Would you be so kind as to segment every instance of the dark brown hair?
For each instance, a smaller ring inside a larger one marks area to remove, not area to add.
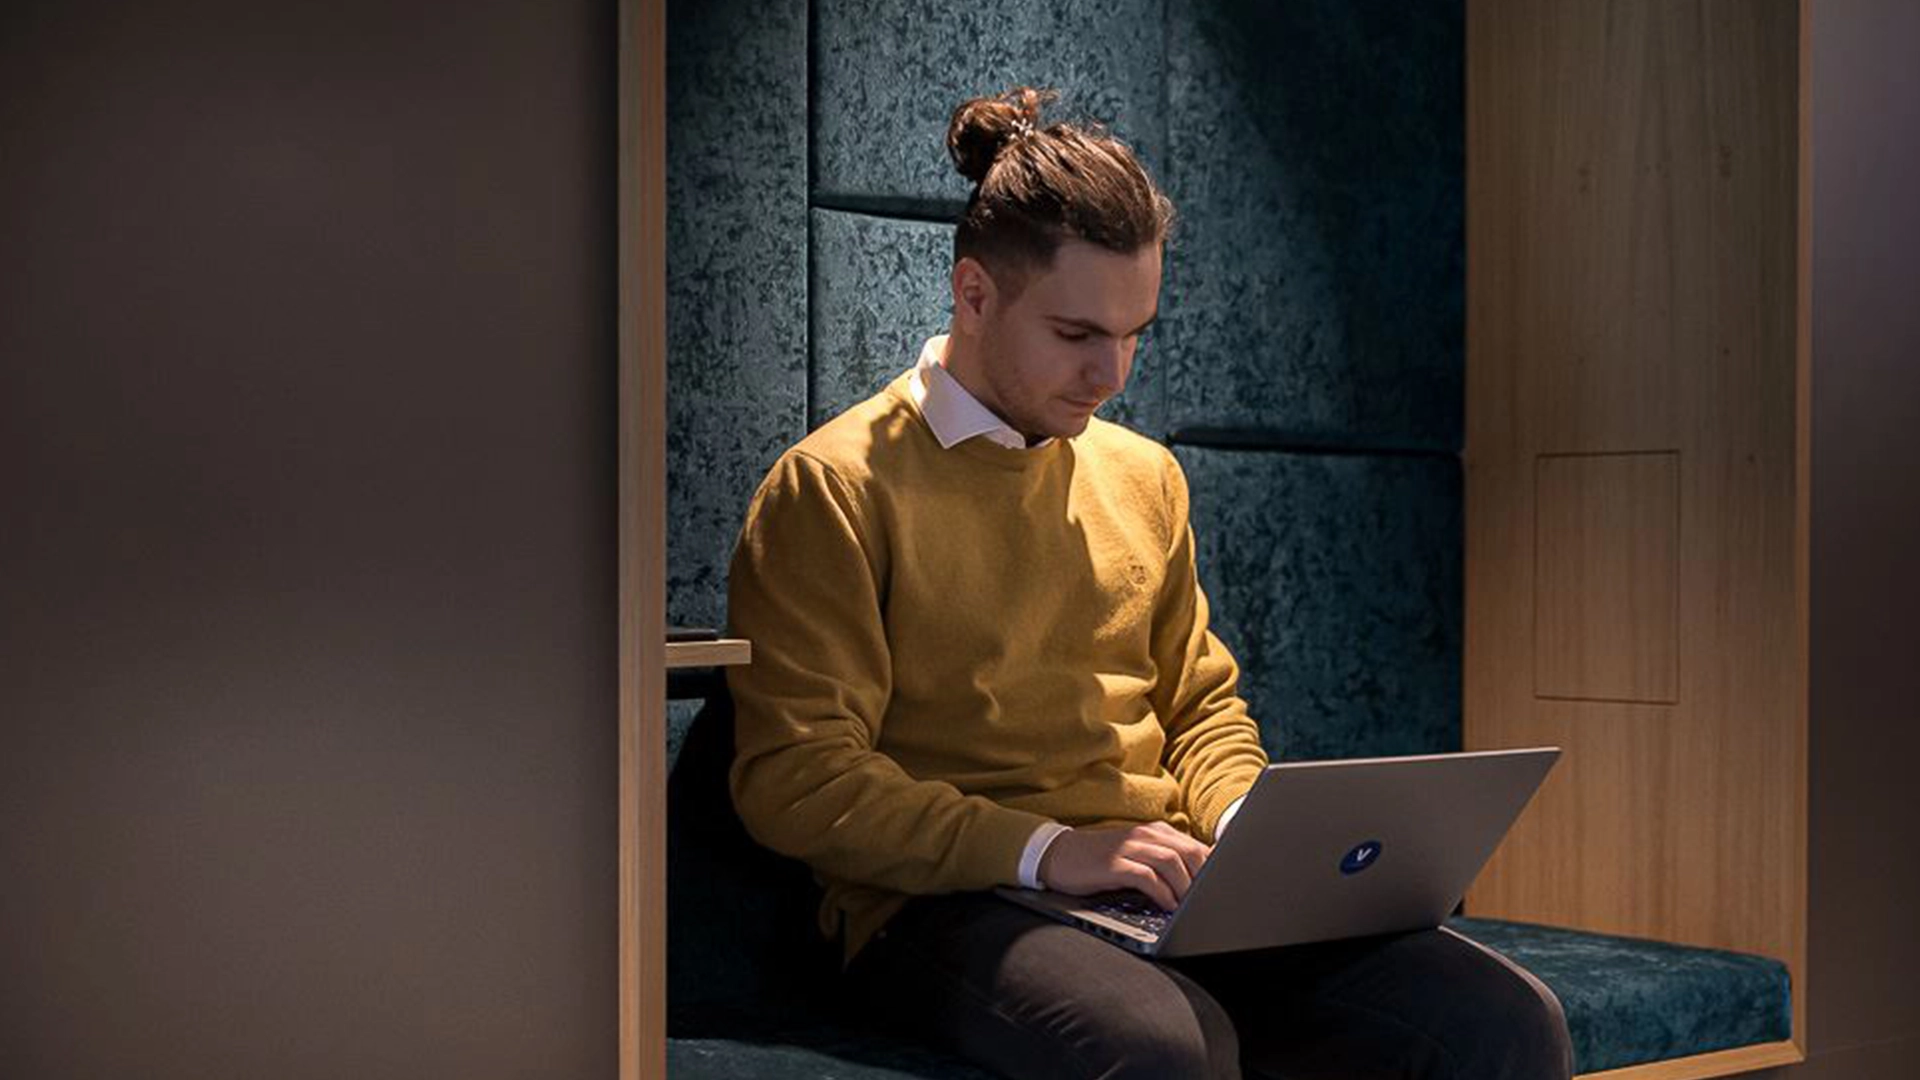
[[[1039,123],[1040,107],[1058,96],[1054,91],[1021,86],[997,96],[974,98],[958,106],[950,121],[946,145],[958,171],[976,184],[955,233],[954,260],[970,256],[981,262],[1010,296],[1018,296],[1031,272],[1049,267],[1060,244],[1070,235],[1122,254],[1165,240],[1174,219],[1174,207],[1146,173],[1129,147],[1112,137],[1099,124]]]

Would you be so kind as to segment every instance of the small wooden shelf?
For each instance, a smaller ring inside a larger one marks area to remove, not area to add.
[[[666,643],[666,669],[745,665],[751,663],[751,643],[744,639],[720,639],[716,640]]]

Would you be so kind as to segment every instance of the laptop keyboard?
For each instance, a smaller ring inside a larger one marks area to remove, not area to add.
[[[1102,897],[1089,905],[1091,910],[1158,936],[1164,932],[1172,917],[1172,913],[1165,911],[1143,897],[1130,893]]]

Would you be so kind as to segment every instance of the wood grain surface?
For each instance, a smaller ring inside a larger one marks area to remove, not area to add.
[[[1807,724],[1799,326],[1799,10],[1794,0],[1590,3],[1585,0],[1473,0],[1468,9],[1468,306],[1465,739],[1467,749],[1558,743],[1567,753],[1468,897],[1469,912],[1756,952],[1787,961],[1795,979],[1796,1033],[1804,1030]]]

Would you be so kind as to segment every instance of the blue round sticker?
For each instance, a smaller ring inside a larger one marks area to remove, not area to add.
[[[1355,874],[1370,867],[1376,863],[1382,849],[1382,844],[1376,840],[1369,840],[1356,846],[1343,857],[1340,866],[1342,873],[1349,875]]]

